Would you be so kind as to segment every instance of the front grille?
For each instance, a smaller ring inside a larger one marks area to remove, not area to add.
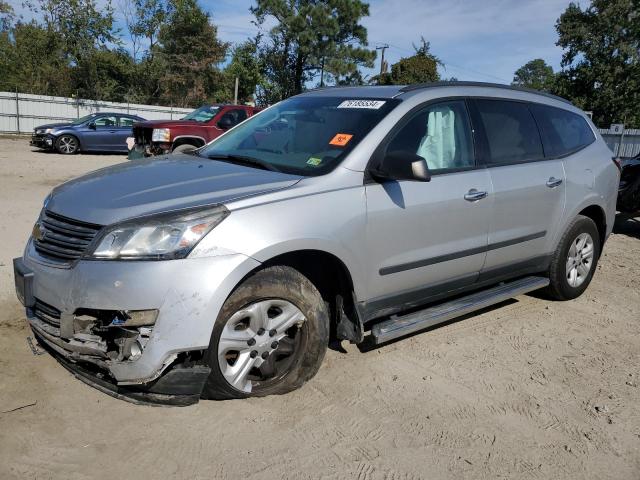
[[[37,299],[33,308],[34,314],[38,319],[51,325],[55,327],[59,327],[61,314],[60,310]]]
[[[152,142],[152,138],[153,128],[135,127],[133,129],[133,134],[135,139],[135,143],[139,145],[150,145]]]
[[[37,252],[43,256],[67,262],[80,258],[86,251],[88,247],[102,226],[67,218],[49,211],[43,211],[38,223],[40,231],[38,235],[34,231],[34,246]]]

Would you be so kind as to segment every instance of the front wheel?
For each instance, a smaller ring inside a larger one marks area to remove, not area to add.
[[[77,138],[72,135],[61,135],[56,142],[56,149],[59,153],[67,155],[76,154],[79,150],[79,143]]]
[[[175,154],[179,154],[181,153],[186,154],[190,154],[194,152],[197,148],[196,146],[189,144],[183,144],[174,148],[171,153]]]
[[[326,352],[329,338],[329,314],[320,293],[308,279],[295,269],[283,266],[276,266],[261,270],[244,281],[227,299],[215,323],[206,357],[211,373],[203,391],[203,398],[218,399],[242,398],[286,393],[300,387],[317,373]]]
[[[597,265],[601,246],[599,232],[593,220],[580,214],[571,224],[561,239],[557,248],[553,255],[549,272],[550,283],[548,290],[551,296],[559,300],[568,300],[576,298],[585,291],[592,279]]]

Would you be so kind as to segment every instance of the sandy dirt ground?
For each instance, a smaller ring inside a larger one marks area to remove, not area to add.
[[[19,256],[49,188],[81,173],[125,160],[123,156],[93,155],[63,156],[32,151],[25,140],[0,140],[0,479],[162,479],[261,478],[458,479],[534,478],[541,479],[640,479],[640,220],[618,220],[590,289],[580,299],[562,304],[526,295],[479,314],[365,353],[352,345],[330,350],[318,375],[302,389],[287,396],[224,402],[205,401],[187,408],[140,407],[110,397],[78,381],[47,354],[34,357],[24,340],[29,333],[13,289],[11,258]]]

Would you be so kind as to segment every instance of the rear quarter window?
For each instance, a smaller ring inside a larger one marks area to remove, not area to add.
[[[584,118],[578,114],[558,108],[542,105],[532,104],[531,109],[541,130],[544,144],[545,154],[548,157],[555,157],[564,156],[577,151],[589,145],[595,141],[595,135]]]
[[[540,160],[544,158],[542,143],[536,123],[526,103],[512,101],[476,99],[475,103],[485,132],[488,150],[487,164],[500,165],[520,163],[531,161]]]

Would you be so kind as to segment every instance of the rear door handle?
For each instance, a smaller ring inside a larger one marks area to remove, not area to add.
[[[489,194],[485,191],[479,191],[475,189],[471,189],[464,195],[464,199],[468,201],[473,202],[486,198]]]
[[[546,182],[546,186],[550,188],[554,188],[560,185],[563,181],[562,179],[558,179],[554,177],[550,177],[548,181]]]

